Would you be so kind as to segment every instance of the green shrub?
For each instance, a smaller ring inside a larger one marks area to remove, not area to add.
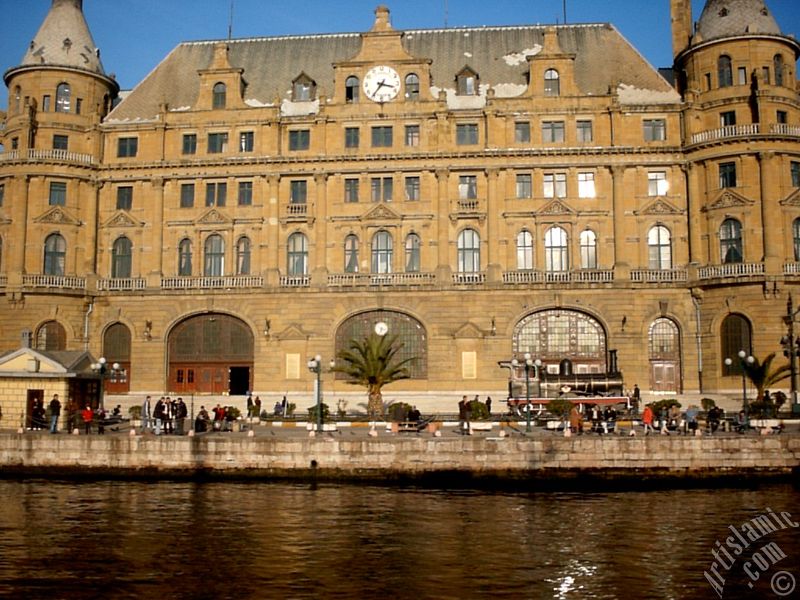
[[[716,404],[714,400],[710,398],[702,398],[701,400],[701,404],[703,411],[707,412],[709,411],[716,406]]]
[[[386,412],[388,415],[390,420],[396,422],[406,421],[411,410],[412,410],[412,406],[406,403],[401,402],[397,402],[389,405]]]
[[[135,405],[130,407],[128,411],[132,419],[136,420],[140,419],[142,410],[142,406],[140,405]]]
[[[552,415],[559,418],[567,418],[569,415],[573,406],[572,402],[565,398],[557,398],[550,401],[547,405],[548,412]]]
[[[309,420],[316,423],[317,421],[317,406],[316,404],[308,409]],[[321,403],[322,411],[322,421],[324,422],[328,420],[329,416],[329,406],[325,403]]]
[[[481,420],[485,420],[489,418],[489,414],[485,404],[478,400],[473,400],[469,402],[470,414],[470,419],[476,421]]]
[[[650,407],[654,414],[656,418],[660,415],[662,409],[666,409],[667,413],[672,406],[681,407],[681,403],[674,399],[664,399],[649,404]]]

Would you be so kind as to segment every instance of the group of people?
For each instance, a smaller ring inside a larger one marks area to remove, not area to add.
[[[258,395],[254,399],[250,393],[248,393],[247,398],[247,411],[248,417],[253,418],[259,418],[261,414],[261,409],[262,403]]]
[[[188,415],[188,409],[181,396],[174,400],[167,396],[163,396],[153,405],[151,395],[147,395],[143,403],[141,412],[142,426],[143,431],[153,430],[155,435],[170,434],[184,435],[184,422]]]
[[[475,403],[482,404],[477,394],[471,402],[466,395],[463,395],[458,404],[459,424],[459,429],[462,434],[467,435],[471,435],[470,421],[472,417],[473,407]],[[492,398],[488,396],[484,404],[488,415],[491,416],[492,404]],[[413,410],[417,410],[415,406]]]
[[[196,433],[203,433],[207,432],[213,428],[214,431],[233,431],[232,423],[237,419],[238,410],[231,406],[222,406],[218,403],[210,412],[202,405],[194,422]]]

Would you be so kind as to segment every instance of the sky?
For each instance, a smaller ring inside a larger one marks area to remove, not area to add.
[[[283,0],[233,0],[233,38],[367,31],[373,23],[375,6],[384,3],[390,8],[392,24],[397,29],[420,29],[468,26],[564,23],[564,0]],[[231,14],[231,0],[84,0],[84,12],[107,74],[114,73],[122,89],[132,89],[178,44],[185,41],[227,38]],[[664,67],[672,64],[669,0],[566,0],[566,19],[568,23],[611,22],[654,67]],[[3,34],[0,38],[0,71],[17,66],[51,6],[51,0],[0,0],[0,13],[4,18]],[[766,0],[784,34],[800,36],[800,0]],[[699,19],[705,0],[693,0],[693,19]],[[7,107],[7,90],[4,85],[0,87],[0,109]]]

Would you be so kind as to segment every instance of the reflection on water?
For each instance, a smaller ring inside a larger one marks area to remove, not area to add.
[[[458,598],[716,598],[702,571],[710,569],[715,542],[729,536],[728,525],[739,525],[770,508],[791,513],[800,521],[800,492],[789,486],[775,485],[756,490],[689,490],[605,493],[495,493],[483,491],[446,491],[329,485],[316,487],[286,484],[0,481],[0,597],[17,598]],[[739,563],[726,573],[725,597],[772,597],[768,572],[749,591]],[[787,529],[770,535],[787,556],[775,569],[786,569],[800,577],[800,529]]]

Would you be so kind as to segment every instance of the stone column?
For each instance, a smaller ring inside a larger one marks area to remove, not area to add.
[[[163,274],[164,248],[164,207],[165,181],[161,178],[152,178],[150,184],[152,189],[153,207],[153,220],[151,224],[151,237],[150,241],[151,249],[151,255],[148,264],[149,270],[140,269],[140,272],[148,272],[148,287],[160,287]],[[145,256],[142,256],[142,260],[145,260]]]
[[[79,181],[77,185],[80,211],[85,216],[85,224],[78,229],[78,236],[83,240],[84,252],[82,264],[75,262],[75,273],[79,275],[96,275],[98,271],[98,256],[100,249],[99,230],[101,226],[101,196],[103,184],[99,182]]]
[[[500,253],[500,209],[503,200],[498,189],[499,169],[495,168],[486,169],[488,184],[487,200],[486,202],[487,224],[486,232],[488,253],[487,258],[487,282],[498,282],[502,281],[503,268]]]
[[[630,279],[630,264],[624,254],[625,250],[625,200],[624,196],[625,190],[624,183],[625,167],[617,165],[610,167],[612,178],[613,231],[614,235],[614,276],[617,281]]]
[[[316,185],[316,196],[314,216],[314,266],[312,272],[312,286],[325,288],[327,285],[327,216],[328,212],[327,201],[327,174],[321,173],[314,174],[314,181]]]
[[[783,230],[782,213],[779,201],[780,176],[775,167],[779,162],[773,152],[762,152],[757,155],[759,163],[760,197],[763,252],[766,276],[776,276],[782,274],[782,260],[784,256],[783,238],[781,234]]]
[[[14,202],[11,207],[12,222],[10,230],[11,234],[6,240],[9,250],[9,264],[11,268],[7,270],[9,287],[18,287],[22,285],[22,277],[26,272],[26,251],[28,224],[28,208],[30,200],[30,183],[33,176],[26,176],[13,179],[13,186],[6,193],[6,203]],[[41,240],[39,244],[43,246],[44,240]],[[7,243],[14,239],[14,243]]]
[[[267,231],[267,257],[264,270],[265,276],[265,285],[272,287],[279,285],[279,258],[280,254],[279,239],[279,217],[280,213],[279,198],[279,189],[280,177],[277,175],[268,175],[265,177],[267,205],[266,229]]]
[[[451,282],[452,268],[449,261],[449,215],[450,211],[449,192],[449,181],[450,171],[446,169],[436,169],[437,193],[435,203],[435,213],[437,217],[437,258],[436,278],[439,285],[449,285]]]

